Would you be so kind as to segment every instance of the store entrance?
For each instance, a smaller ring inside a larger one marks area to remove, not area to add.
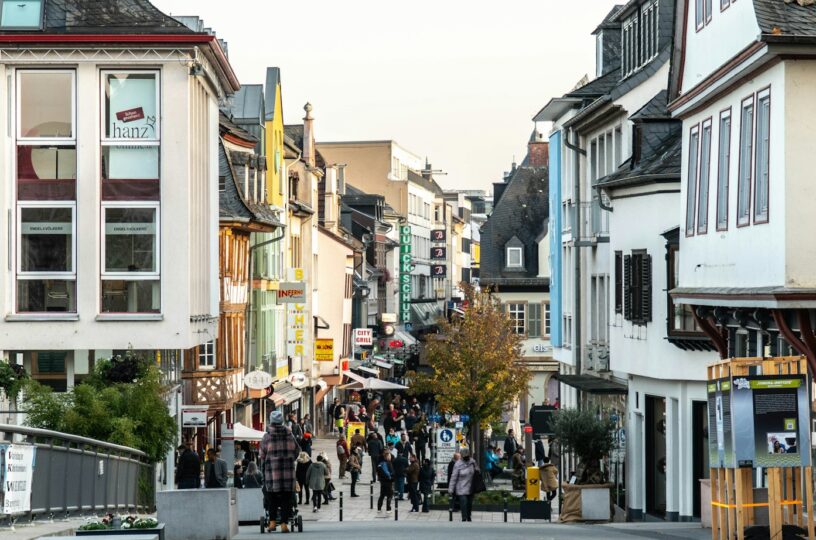
[[[646,513],[656,517],[665,518],[666,508],[666,405],[665,398],[652,396],[646,396],[645,426],[646,446]]]

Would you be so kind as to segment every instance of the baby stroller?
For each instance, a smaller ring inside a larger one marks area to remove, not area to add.
[[[279,526],[281,523],[279,514],[272,516],[270,512],[269,498],[267,494],[265,481],[262,486],[264,513],[260,518],[260,534],[267,532],[267,528],[270,522],[275,521]],[[292,499],[291,503],[292,509],[291,516],[287,525],[291,532],[303,533],[303,519],[299,514],[296,495],[294,491],[291,493]]]

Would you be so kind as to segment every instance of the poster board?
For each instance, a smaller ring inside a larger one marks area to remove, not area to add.
[[[0,514],[13,515],[27,512],[31,510],[31,500],[33,473],[35,462],[35,447],[28,445],[9,445],[0,447],[0,453],[2,457],[2,473],[0,477],[2,481],[2,488],[0,492],[2,499],[2,510]]]
[[[360,430],[360,434],[365,437],[366,435],[366,424],[363,422],[348,422],[346,432],[346,441],[350,450],[351,448],[351,439],[355,433],[356,430]]]

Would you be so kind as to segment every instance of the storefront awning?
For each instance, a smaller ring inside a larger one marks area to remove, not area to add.
[[[301,399],[303,393],[288,382],[282,382],[274,385],[273,388],[273,392],[268,399],[272,400],[275,404],[275,406],[287,405],[297,400]]]
[[[377,376],[379,375],[379,372],[375,369],[363,366],[358,366],[360,367],[354,368],[356,369],[363,372]]]
[[[393,364],[382,360],[375,360],[374,363],[377,366],[384,369],[391,369],[393,368]]]
[[[581,391],[593,394],[628,394],[628,389],[627,385],[613,380],[601,378],[596,376],[583,374],[581,375],[558,375],[558,380]]]
[[[396,327],[394,335],[392,339],[402,341],[406,347],[414,345],[416,343],[416,339],[403,329],[397,328]]]

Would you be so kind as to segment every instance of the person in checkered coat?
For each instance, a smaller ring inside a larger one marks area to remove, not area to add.
[[[270,532],[276,529],[276,516],[280,518],[282,532],[289,532],[287,525],[292,513],[293,493],[295,489],[295,461],[299,454],[300,449],[290,429],[283,424],[283,414],[279,411],[272,411],[269,418],[269,424],[261,442],[259,455],[264,473],[264,488],[265,506],[269,512],[270,520],[268,528]]]

